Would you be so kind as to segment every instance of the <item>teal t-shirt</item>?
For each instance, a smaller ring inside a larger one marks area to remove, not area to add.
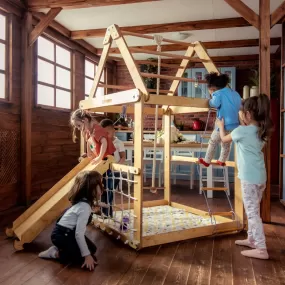
[[[231,132],[232,140],[236,143],[237,149],[237,158],[238,176],[240,180],[245,181],[252,184],[261,184],[265,183],[267,179],[264,159],[264,155],[262,151],[264,144],[258,136],[258,127],[253,125],[247,126],[240,126],[235,129]]]

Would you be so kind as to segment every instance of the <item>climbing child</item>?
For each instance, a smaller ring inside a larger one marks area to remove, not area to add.
[[[115,136],[115,128],[114,128],[112,120],[108,119],[105,119],[100,122],[100,125],[107,131],[108,135],[108,137],[112,140],[116,150],[114,153],[114,156],[116,163],[123,164],[125,163],[126,155],[125,150],[124,143]],[[105,189],[107,189],[107,185],[109,190],[113,190],[117,188],[120,181],[118,177],[120,176],[119,172],[113,172],[110,170],[108,170],[105,176],[105,178],[103,182]],[[113,192],[111,191],[105,191],[101,198],[101,201],[110,204],[108,205],[112,205],[113,199]],[[107,207],[102,209],[102,210],[105,215],[108,215],[108,210],[111,217],[112,215],[112,207],[109,207],[109,211]],[[113,173],[115,178],[113,181]]]
[[[235,142],[237,147],[237,158],[238,176],[241,181],[242,195],[244,205],[248,221],[248,238],[245,240],[237,240],[235,244],[249,247],[253,250],[242,251],[241,254],[248,257],[263,259],[269,258],[266,246],[264,231],[262,221],[260,215],[260,204],[263,192],[266,186],[266,180],[267,178],[263,152],[262,151],[264,144],[268,139],[272,130],[272,122],[270,118],[270,103],[267,95],[261,94],[261,95],[249,98],[244,101],[242,105],[241,117],[242,121],[242,125],[238,127],[228,135],[225,130],[224,120],[217,120],[217,124],[220,129],[221,140],[225,143]]]
[[[210,107],[217,108],[217,118],[224,118],[225,126],[225,130],[228,135],[233,129],[239,126],[239,118],[238,114],[240,109],[241,103],[241,98],[239,94],[228,87],[227,86],[229,82],[229,77],[225,74],[211,73],[206,75],[205,79],[206,79],[208,86],[208,90],[212,97],[209,102]],[[214,155],[217,145],[221,143],[221,151],[220,156],[217,162],[220,166],[225,166],[225,162],[229,155],[230,151],[231,143],[227,143],[221,142],[221,140],[218,128],[216,128],[213,132],[209,141],[209,145],[204,159],[200,157],[199,162],[208,168]]]
[[[51,235],[51,240],[53,244],[49,249],[40,253],[38,257],[50,259],[58,259],[61,263],[66,264],[72,263],[75,264],[79,264],[92,271],[97,263],[95,255],[96,247],[85,235],[87,225],[91,222],[92,218],[91,214],[93,206],[97,204],[103,191],[102,176],[96,171],[83,171],[78,174],[71,189],[69,199],[72,205],[57,222],[55,227]]]
[[[87,143],[87,157],[93,157],[93,164],[95,164],[106,158],[107,155],[113,155],[116,149],[115,148],[111,138],[109,138],[107,131],[102,128],[99,124],[97,120],[90,115],[90,113],[84,110],[76,109],[71,115],[70,122],[74,129],[73,134],[73,138],[75,142],[77,136],[75,135],[76,129],[80,130],[84,138]]]

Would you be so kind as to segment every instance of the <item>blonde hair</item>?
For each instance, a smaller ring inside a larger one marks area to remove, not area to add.
[[[76,143],[77,142],[76,129],[74,122],[77,121],[82,121],[83,123],[84,119],[87,119],[90,123],[92,119],[92,118],[91,114],[84,110],[78,109],[73,112],[72,113],[70,119],[70,123],[73,128],[73,132],[72,137],[74,143]]]

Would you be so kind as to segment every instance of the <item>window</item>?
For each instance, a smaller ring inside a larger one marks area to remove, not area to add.
[[[62,47],[43,37],[39,37],[37,42],[38,46],[37,67],[37,105],[53,107],[61,109],[71,109],[71,94],[72,96],[71,89],[72,84],[71,79],[71,52],[67,49]]]
[[[91,61],[86,59],[85,62],[85,98],[87,98],[88,97],[92,87],[94,78],[97,70],[97,65]],[[98,87],[96,92],[96,96],[101,96],[105,95],[105,88],[103,87]],[[106,74],[105,70],[104,70],[101,77],[100,84],[105,84],[106,80],[105,79]]]
[[[8,32],[7,26],[8,28],[7,22],[7,18],[4,14],[0,14],[0,99],[7,99],[8,95],[8,66],[7,62],[8,56],[8,35],[7,30]]]

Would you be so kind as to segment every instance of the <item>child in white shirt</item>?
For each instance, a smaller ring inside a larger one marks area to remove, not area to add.
[[[124,143],[116,137],[115,136],[115,129],[112,120],[108,119],[105,119],[100,122],[101,127],[107,131],[109,139],[112,140],[116,150],[115,150],[114,154],[115,162],[119,164],[124,164],[126,159],[126,155],[125,150]],[[120,175],[119,172],[113,172],[110,170],[108,170],[105,176],[105,178],[103,182],[105,189],[110,190],[112,191],[105,191],[101,198],[101,201],[106,203],[112,205],[113,199],[113,191],[111,190],[115,190],[118,186],[120,180],[119,179]],[[112,208],[111,206],[108,208],[103,208],[102,210],[104,214],[108,216],[108,215],[112,216]],[[114,183],[113,182],[113,175],[115,176]]]

